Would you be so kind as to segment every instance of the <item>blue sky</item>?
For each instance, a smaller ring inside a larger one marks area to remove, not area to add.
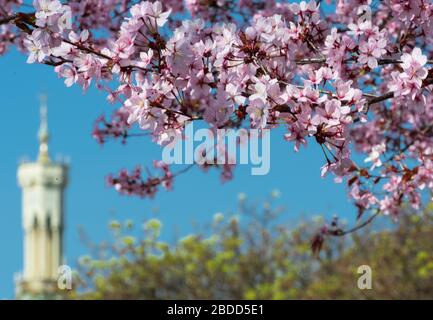
[[[193,231],[192,222],[205,223],[217,212],[225,212],[236,208],[237,194],[243,191],[250,198],[263,198],[274,189],[278,189],[283,193],[279,202],[287,208],[287,219],[301,214],[312,215],[320,214],[329,216],[335,213],[345,217],[354,217],[355,210],[348,201],[345,186],[334,184],[331,178],[320,179],[320,168],[324,162],[323,153],[313,144],[295,155],[292,145],[282,139],[283,130],[271,133],[271,170],[267,176],[251,176],[249,165],[236,168],[234,181],[221,185],[217,172],[205,173],[197,169],[177,178],[172,192],[161,191],[154,200],[131,198],[118,195],[114,190],[106,187],[104,178],[111,172],[116,172],[122,168],[131,168],[138,164],[150,165],[153,159],[161,158],[161,150],[147,138],[130,140],[126,146],[114,141],[102,147],[90,136],[94,120],[102,113],[110,114],[113,107],[106,102],[104,93],[92,88],[84,95],[79,87],[67,88],[50,67],[39,65],[29,65],[25,63],[26,57],[16,52],[12,52],[0,59],[1,124],[0,129],[0,287],[0,298],[13,298],[14,287],[12,275],[22,269],[21,192],[17,185],[16,172],[19,161],[24,155],[32,160],[36,158],[38,145],[36,137],[39,123],[39,107],[38,96],[42,91],[48,94],[51,157],[55,159],[58,153],[71,157],[70,183],[66,195],[66,232],[65,253],[69,264],[73,265],[79,256],[89,252],[79,239],[78,227],[82,226],[93,241],[109,239],[108,222],[113,219],[121,220],[132,219],[138,222],[156,216],[164,222],[163,237],[168,240],[173,240],[175,235],[185,235]]]

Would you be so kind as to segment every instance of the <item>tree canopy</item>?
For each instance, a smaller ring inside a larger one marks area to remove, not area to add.
[[[94,255],[81,258],[74,289],[68,298],[103,299],[430,299],[433,295],[433,210],[431,206],[421,213],[402,212],[399,224],[384,226],[375,224],[343,238],[333,238],[326,242],[320,253],[313,253],[310,248],[310,240],[314,235],[314,229],[322,223],[317,220],[293,225],[285,221],[288,217],[284,210],[271,202],[265,204],[264,209],[242,203],[235,214],[216,214],[205,231],[189,235],[171,244],[161,240],[162,223],[155,219],[148,220],[138,235],[132,222],[121,223],[114,220],[110,225],[114,235],[114,242],[100,245]],[[357,272],[361,265],[368,265],[372,271],[372,290],[360,290],[356,284],[360,276]]]

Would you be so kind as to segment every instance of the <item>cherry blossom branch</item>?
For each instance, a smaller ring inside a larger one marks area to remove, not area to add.
[[[334,92],[327,90],[319,89],[318,91],[323,94],[325,94],[329,96],[337,98],[338,97],[335,92]],[[373,98],[380,98],[376,95],[372,94],[363,92],[362,94],[364,97]],[[307,88],[306,87],[301,85],[296,85],[297,88],[302,90],[303,89]],[[280,83],[289,84],[286,82],[282,82]]]
[[[324,57],[318,57],[314,58],[309,58],[297,60],[294,62],[299,65],[317,64],[321,64],[326,63],[326,58]],[[403,61],[399,59],[383,58],[377,60],[379,65],[394,64],[399,64],[403,63]],[[347,60],[344,61],[346,62],[355,62],[355,60],[351,59]],[[429,64],[433,64],[433,60],[427,60],[428,65]]]
[[[370,105],[378,103],[395,97],[395,93],[391,91],[392,92],[389,92],[380,96],[375,97],[368,101],[368,105],[370,106]],[[433,78],[432,78],[425,80],[422,85],[422,88],[429,86],[429,85],[433,84]]]
[[[352,228],[347,230],[343,230],[337,227],[337,221],[336,217],[332,223],[333,229],[330,230],[327,225],[322,226],[319,232],[315,235],[311,241],[311,249],[314,255],[318,255],[322,248],[325,241],[325,236],[336,237],[342,237],[355,232],[363,228],[372,223],[374,219],[380,215],[379,210],[377,212],[370,216],[368,219]]]
[[[403,61],[399,59],[379,59],[378,62],[379,65],[392,64],[399,64],[403,63]],[[426,64],[433,64],[433,60],[427,60]]]
[[[110,61],[112,60],[112,58],[102,53],[91,48],[85,46],[81,44],[72,42],[72,41],[62,38],[62,41],[71,45],[75,47],[80,50],[85,51],[85,52],[94,54],[102,58],[106,59]]]
[[[350,229],[346,230],[339,229],[335,230],[327,230],[326,235],[341,237],[357,231],[365,227],[371,223],[372,223],[374,219],[380,215],[381,213],[382,212],[378,211],[372,215],[367,219],[363,222]]]
[[[12,15],[14,16],[5,17],[7,18],[0,19],[0,25],[5,24],[7,24],[14,20],[16,17],[16,15]]]
[[[390,99],[394,97],[394,92],[389,92],[380,96],[375,97],[371,99],[367,102],[368,106]]]
[[[295,60],[296,64],[301,65],[315,64],[317,63],[319,64],[326,63],[326,58],[324,57],[320,57],[318,58],[309,58],[297,60],[296,61]]]

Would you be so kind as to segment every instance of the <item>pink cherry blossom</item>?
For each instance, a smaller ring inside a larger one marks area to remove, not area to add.
[[[333,175],[335,182],[346,182],[349,195],[361,216],[365,210],[395,215],[404,203],[419,207],[425,194],[433,190],[433,134],[433,73],[432,68],[433,24],[432,19],[433,3],[423,0],[385,1],[377,2],[353,0],[336,1],[335,6],[311,0],[292,3],[271,0],[165,1],[97,0],[82,1],[34,0],[33,9],[24,8],[22,0],[0,0],[0,55],[5,54],[14,45],[27,54],[27,63],[40,63],[52,66],[66,86],[78,85],[85,91],[93,86],[107,94],[107,99],[116,109],[111,118],[100,117],[95,124],[93,135],[102,144],[113,138],[124,142],[133,135],[148,135],[156,144],[165,145],[173,134],[182,134],[189,122],[199,121],[213,131],[219,128],[252,128],[283,129],[286,142],[297,151],[308,145],[317,144],[323,164],[316,174]],[[142,177],[142,170],[122,171],[108,180],[121,194],[153,196],[161,184],[170,190],[175,176],[163,163],[154,163],[161,175]],[[224,181],[233,178],[234,165],[217,166]],[[198,164],[205,172],[213,164]],[[321,236],[334,232],[331,228],[324,228]]]
[[[37,19],[42,19],[40,20],[46,19],[51,16],[58,14],[62,6],[59,0],[34,0],[33,4],[34,4],[35,9],[37,10],[36,15],[35,15]]]
[[[360,63],[367,64],[369,68],[373,69],[377,67],[378,65],[377,59],[381,57],[382,55],[386,53],[385,47],[386,45],[386,39],[375,40],[370,38],[367,42],[362,42],[359,47],[360,53],[358,60]]]
[[[401,58],[402,62],[402,67],[405,72],[404,77],[408,79],[409,81],[413,81],[418,84],[419,88],[421,86],[422,82],[427,76],[427,69],[423,67],[427,63],[427,58],[422,52],[420,48],[414,48],[410,54],[408,53],[403,54]]]
[[[267,120],[269,116],[269,111],[265,103],[262,99],[257,99],[252,101],[246,110],[250,117],[252,125],[255,128],[259,127],[260,128],[265,128],[267,125]]]

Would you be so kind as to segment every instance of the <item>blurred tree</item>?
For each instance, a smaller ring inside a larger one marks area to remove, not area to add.
[[[390,230],[383,230],[375,232],[370,228],[358,234],[353,234],[351,243],[338,253],[337,259],[323,259],[320,267],[314,275],[314,281],[309,286],[307,296],[333,299],[433,299],[433,205],[429,205],[423,212],[412,215],[406,212],[399,218],[398,225]],[[354,279],[358,278],[357,269],[361,265],[369,265],[373,272],[373,290],[359,290]]]
[[[144,236],[140,239],[132,237],[134,226],[132,222],[120,223],[115,221],[110,224],[116,240],[111,245],[100,245],[96,257],[81,257],[75,283],[79,284],[67,298],[102,299],[350,299],[420,299],[433,298],[433,206],[416,215],[402,214],[397,225],[375,231],[370,226],[344,238],[338,237],[327,239],[320,252],[313,254],[311,247],[311,239],[315,231],[312,223],[299,224],[294,229],[281,222],[283,209],[274,205],[272,198],[261,209],[241,198],[238,214],[216,214],[207,232],[191,235],[179,240],[174,246],[160,240],[161,222],[153,218],[144,224]],[[373,290],[360,290],[357,286],[358,277],[357,270],[360,265],[369,265],[373,272]],[[315,226],[323,225],[323,221],[316,221]]]

